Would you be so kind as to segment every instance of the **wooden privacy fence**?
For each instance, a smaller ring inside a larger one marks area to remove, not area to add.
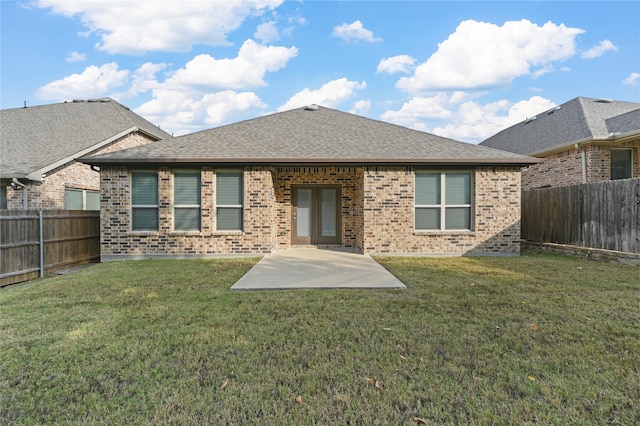
[[[48,211],[26,210],[0,210],[0,286],[11,284],[43,276],[48,272],[79,264],[99,261],[100,255],[100,211],[78,211],[58,210]]]
[[[529,241],[564,244],[633,253],[640,253],[640,178],[609,181],[554,188],[545,188],[522,191],[522,238]]]

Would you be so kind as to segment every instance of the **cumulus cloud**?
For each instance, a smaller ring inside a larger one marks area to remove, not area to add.
[[[374,36],[373,32],[364,28],[362,23],[359,19],[350,24],[344,23],[333,28],[332,37],[340,38],[348,42],[357,42],[361,41],[368,42],[377,42],[382,41],[382,39]]]
[[[148,51],[170,51],[185,52],[190,50],[194,44],[217,45],[228,45],[227,34],[237,29],[248,16],[258,15],[278,7],[284,0],[259,0],[245,1],[237,0],[215,1],[173,1],[161,2],[146,0],[117,2],[99,1],[39,0],[37,4],[42,8],[50,9],[53,13],[71,17],[78,16],[90,33],[94,33],[102,39],[97,45],[97,49],[112,53],[134,54],[141,55]]]
[[[584,59],[591,59],[596,58],[601,56],[608,51],[613,51],[618,52],[618,48],[609,40],[605,39],[599,43],[599,44],[584,52],[580,55]]]
[[[623,84],[635,86],[638,82],[640,79],[640,73],[636,72],[632,72],[628,77],[623,80]]]
[[[386,112],[381,116],[382,120],[466,142],[478,143],[501,130],[555,106],[553,102],[538,96],[534,96],[527,100],[523,100],[515,103],[505,100],[500,100],[482,104],[467,94],[460,92],[449,94],[442,92],[430,97],[415,97],[403,105],[400,110]]]
[[[408,55],[399,55],[383,59],[380,61],[377,67],[377,73],[383,73],[393,74],[398,72],[409,73],[415,63],[416,59]]]
[[[167,84],[176,87],[204,87],[212,89],[220,88],[231,89],[242,89],[265,86],[264,76],[268,72],[274,72],[285,66],[289,60],[297,55],[297,49],[293,47],[289,48],[278,46],[268,46],[260,45],[250,39],[243,43],[236,57],[232,59],[224,58],[218,59],[206,54],[202,54],[195,57],[179,70],[168,80]]]
[[[412,76],[401,78],[395,85],[404,91],[418,93],[423,91],[484,89],[505,86],[517,77],[530,74],[532,67],[540,67],[569,58],[576,53],[575,37],[585,31],[578,28],[571,28],[549,22],[539,26],[527,20],[505,22],[502,26],[489,23],[469,20],[462,22],[446,40],[439,44],[438,50],[425,62],[417,66]]]
[[[351,113],[359,115],[367,115],[371,106],[371,101],[367,100],[359,100],[354,103],[352,108],[348,111]]]
[[[351,97],[358,90],[366,88],[366,82],[349,81],[347,78],[336,79],[323,85],[320,89],[312,90],[306,88],[292,96],[287,102],[278,108],[278,111],[284,111],[300,107],[311,104],[316,104],[332,108]]]
[[[85,54],[77,52],[78,51],[74,51],[70,53],[69,53],[67,57],[65,58],[66,62],[70,62],[71,63],[84,61],[86,58]]]
[[[271,42],[279,39],[279,35],[278,30],[276,26],[276,22],[270,21],[271,22],[266,22],[259,25],[256,30],[254,37],[264,43]]]
[[[119,70],[117,63],[113,62],[98,67],[94,65],[88,66],[81,74],[72,74],[62,79],[47,84],[38,89],[37,96],[41,99],[58,101],[79,98],[86,99],[106,96],[124,86],[128,80],[131,73],[127,70]]]

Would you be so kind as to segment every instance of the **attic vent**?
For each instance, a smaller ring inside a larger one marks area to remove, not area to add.
[[[553,108],[548,111],[547,114],[548,115],[552,114],[561,109],[561,106],[557,106]]]
[[[537,119],[537,116],[533,116],[533,117],[526,118],[525,123],[526,124],[527,124]]]
[[[594,100],[594,102],[601,103],[612,103],[613,101],[612,99],[600,98],[602,99],[598,99]]]
[[[309,104],[311,105],[306,105],[304,108],[304,110],[311,111],[316,111],[320,108],[318,106],[314,104]]]
[[[73,101],[71,102],[78,103],[84,102],[84,100],[82,99],[73,99]]]

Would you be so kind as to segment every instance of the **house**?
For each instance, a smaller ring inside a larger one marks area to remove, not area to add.
[[[480,145],[540,158],[542,162],[528,167],[522,171],[523,189],[571,185],[617,179],[640,177],[640,104],[637,103],[580,97],[529,118],[500,132],[484,141]]]
[[[171,138],[169,134],[110,98],[83,101],[79,100],[48,105],[0,110],[0,209],[99,209],[99,174],[88,166],[73,160],[78,157],[86,155],[105,153],[120,149],[142,145],[162,139]]]
[[[530,157],[464,143],[324,107],[311,105],[135,148],[79,159],[101,170],[101,257],[102,261],[155,257],[210,256],[224,254],[262,254],[298,246],[315,246],[350,249],[373,254],[433,254],[518,255],[520,246],[520,168],[538,161]]]

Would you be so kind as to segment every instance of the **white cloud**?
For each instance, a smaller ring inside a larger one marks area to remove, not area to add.
[[[62,101],[61,100],[80,98],[84,99],[102,97],[119,88],[126,84],[129,78],[130,72],[126,70],[119,70],[117,63],[111,62],[98,67],[94,65],[89,66],[80,74],[72,74],[62,79],[47,84],[38,89],[37,96],[41,99]]]
[[[349,81],[347,78],[336,79],[323,85],[320,89],[312,90],[306,88],[292,96],[287,102],[278,108],[278,111],[284,111],[300,107],[311,104],[316,104],[332,108],[336,106],[340,103],[348,99],[358,90],[366,88],[366,82]]]
[[[389,74],[393,74],[398,72],[409,73],[415,63],[416,59],[408,55],[399,55],[383,59],[379,63],[377,69],[377,74],[385,72]]]
[[[549,22],[539,26],[527,20],[505,22],[503,26],[482,22],[468,20],[460,23],[455,32],[439,45],[438,50],[425,62],[416,67],[414,75],[401,78],[397,83],[397,87],[408,92],[417,92],[442,90],[483,89],[508,85],[516,77],[530,74],[531,66],[542,66],[569,58],[575,54],[575,37],[585,31],[578,28],[570,28]]]
[[[343,23],[343,24],[335,26],[331,35],[334,37],[340,38],[348,42],[356,42],[360,41],[371,42],[378,42],[383,40],[374,36],[373,32],[364,28],[362,22],[357,20],[350,24]]]
[[[264,43],[271,42],[279,39],[279,35],[278,30],[276,26],[276,22],[271,21],[269,22],[263,23],[258,26],[254,35],[254,38],[260,40]]]
[[[623,80],[623,84],[635,86],[638,82],[640,79],[640,73],[636,72],[632,72],[627,78]]]
[[[72,51],[65,59],[66,61],[71,63],[84,61],[86,59],[86,55],[82,53],[76,52],[78,51]]]
[[[371,106],[371,101],[369,100],[359,100],[354,103],[352,109],[348,111],[353,114],[362,115],[367,115]]]
[[[194,44],[217,45],[229,45],[225,37],[240,26],[246,17],[260,14],[279,6],[284,0],[261,0],[243,1],[237,0],[215,1],[169,1],[163,2],[147,0],[114,2],[108,1],[85,1],[39,0],[38,7],[50,9],[54,13],[70,17],[78,16],[89,31],[101,37],[101,42],[97,44],[97,48],[109,53],[142,54],[148,51],[189,51]]]
[[[551,72],[555,71],[555,67],[552,65],[545,65],[545,66],[533,72],[531,76],[532,79],[537,79],[542,76]]]
[[[134,72],[129,81],[127,90],[123,92],[114,95],[115,98],[130,98],[142,93],[145,93],[151,90],[158,88],[160,84],[157,79],[156,74],[164,69],[168,66],[163,63],[158,64],[147,62],[142,65]]]
[[[554,106],[553,102],[538,96],[515,103],[505,100],[496,101],[485,104],[481,104],[473,100],[466,94],[460,92],[449,94],[443,92],[430,97],[416,97],[404,104],[399,111],[387,111],[382,115],[381,119],[411,128],[436,134],[441,136],[474,143],[480,142],[501,130],[548,109]]]
[[[605,39],[597,45],[586,51],[581,54],[582,59],[591,59],[596,58],[601,56],[608,51],[613,51],[618,52],[618,48],[609,40]]]
[[[278,46],[266,46],[260,45],[251,40],[246,40],[240,49],[236,58],[230,59],[226,58],[218,59],[206,54],[198,55],[186,64],[184,68],[180,69],[165,84],[175,87],[199,87],[212,89],[242,89],[265,86],[264,75],[268,72],[274,72],[284,67],[290,59],[297,55],[297,49],[293,47],[289,48]]]

